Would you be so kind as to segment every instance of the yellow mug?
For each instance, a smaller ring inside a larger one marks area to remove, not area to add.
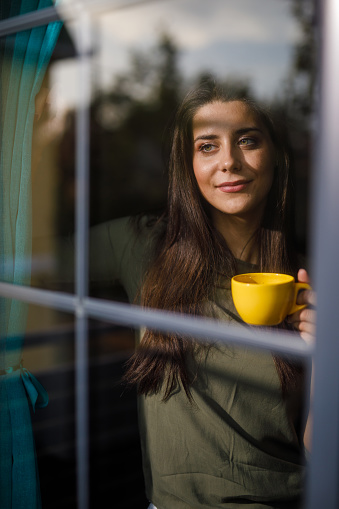
[[[258,325],[271,326],[280,324],[287,316],[306,307],[306,305],[300,305],[296,304],[298,292],[303,289],[311,289],[310,284],[296,282],[292,276],[284,274],[274,273],[248,273],[234,276],[231,281],[231,287],[234,304],[241,318],[247,323],[253,325]]]

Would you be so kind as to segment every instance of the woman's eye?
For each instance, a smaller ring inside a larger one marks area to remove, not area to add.
[[[240,146],[244,146],[244,147],[253,145],[255,144],[255,140],[252,138],[244,138],[240,139],[239,142],[238,142]]]
[[[209,144],[205,144],[201,146],[199,150],[203,152],[211,152],[213,150],[214,146],[215,145]]]

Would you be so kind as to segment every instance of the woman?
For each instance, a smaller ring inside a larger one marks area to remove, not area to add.
[[[157,221],[144,217],[138,223],[138,234],[126,218],[94,228],[91,238],[91,267],[97,266],[97,276],[101,277],[109,271],[112,279],[121,279],[131,300],[137,299],[143,306],[218,318],[233,325],[246,326],[238,316],[231,298],[230,279],[234,274],[253,271],[275,271],[293,274],[301,281],[308,281],[307,272],[299,266],[289,230],[291,216],[289,162],[287,154],[268,115],[251,101],[231,96],[209,81],[185,97],[176,117],[170,162],[170,178],[167,213]],[[139,347],[129,363],[126,380],[139,388],[139,420],[147,498],[159,509],[252,508],[295,508],[300,506],[304,472],[303,379],[301,367],[278,357],[250,349],[216,344],[208,347],[174,334],[168,335],[146,329]],[[315,318],[314,311],[305,309],[289,317],[289,326],[308,338],[312,337]],[[304,291],[298,302],[309,304],[313,299],[312,292]]]

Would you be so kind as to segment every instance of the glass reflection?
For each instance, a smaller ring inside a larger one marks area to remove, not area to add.
[[[73,145],[75,137],[75,125],[68,117],[65,104],[59,105],[58,98],[63,96],[63,87],[67,85],[61,78],[56,79],[55,69],[58,68],[58,77],[66,67],[72,82],[77,83],[78,64],[75,58],[75,49],[71,37],[72,25],[69,29],[62,28],[45,74],[44,80],[35,100],[35,113],[33,129],[32,152],[32,272],[31,285],[74,292],[74,277],[73,260],[71,260],[66,281],[61,282],[58,276],[59,256],[59,243],[61,238],[74,235],[75,227],[74,218],[75,182],[74,170],[75,158],[74,152],[69,150],[69,143]],[[67,139],[64,138],[67,131]]]
[[[89,324],[89,376],[90,398],[89,403],[90,457],[89,462],[91,507],[106,506],[114,494],[114,504],[120,507],[147,506],[144,489],[137,418],[136,392],[128,389],[121,382],[125,364],[135,346],[135,330],[91,320]],[[66,315],[34,306],[30,310],[28,327],[29,331],[26,336],[24,353],[25,365],[30,367],[49,395],[48,407],[35,412],[32,418],[37,454],[43,507],[50,509],[63,506],[70,509],[76,507],[75,418],[75,405],[74,322]],[[133,481],[133,490],[128,489]],[[41,320],[36,320],[40,314]]]
[[[309,166],[309,137],[311,129],[315,58],[313,14],[309,4],[298,6],[294,3],[262,0],[233,3],[214,0],[212,9],[199,2],[170,0],[166,2],[154,2],[92,16],[93,27],[92,82],[93,95],[90,107],[90,225],[94,226],[115,218],[147,212],[158,213],[165,207],[168,183],[167,168],[173,114],[183,95],[208,75],[214,75],[231,90],[263,100],[288,128],[295,161],[295,174],[298,209],[296,217],[297,241],[301,252],[306,251],[307,193]],[[36,110],[33,133],[32,168],[32,222],[33,236],[32,285],[74,292],[74,268],[71,250],[65,257],[63,239],[74,235],[75,161],[75,112],[77,107],[78,71],[74,48],[75,24],[67,22],[60,33],[42,85],[35,102]],[[93,296],[122,300],[128,299],[124,291],[112,289],[111,278],[101,276],[102,282],[93,282],[90,292]],[[230,25],[225,31],[225,19]]]
[[[166,205],[168,182],[168,163],[174,113],[183,96],[206,77],[212,75],[234,93],[259,100],[271,111],[279,126],[288,126],[288,139],[293,155],[297,210],[295,223],[297,249],[306,255],[307,194],[309,171],[309,141],[312,128],[315,66],[314,21],[312,9],[307,2],[302,7],[294,2],[242,1],[238,3],[215,0],[212,9],[200,1],[171,1],[136,5],[133,9],[121,9],[93,17],[93,97],[90,110],[91,130],[90,165],[91,169],[90,192],[90,226],[96,226],[113,219],[145,213],[159,215]],[[94,280],[90,290],[92,296],[122,300],[127,300],[126,293],[111,288],[112,273],[105,277],[102,270],[100,274],[90,274],[90,279]],[[109,271],[108,263],[97,247],[97,253],[91,251],[91,259],[98,258]],[[64,140],[71,140],[66,131]]]
[[[141,463],[135,391],[128,390],[120,383],[125,363],[134,347],[135,341],[135,334],[133,330],[93,320],[89,321],[89,376],[90,398],[89,406],[90,454],[90,486],[91,502],[90,507],[105,506],[115,492],[114,504],[130,506],[146,504]],[[47,392],[49,399],[48,405],[32,414],[32,421],[39,471],[41,494],[43,507],[50,509],[63,506],[70,509],[76,507],[76,470],[75,401],[74,321],[72,316],[49,309],[36,306],[30,306],[23,354],[25,367],[37,378]],[[133,480],[134,490],[127,489]]]
[[[136,391],[127,389],[121,381],[125,368],[125,364],[135,346],[135,337],[136,331],[107,323],[91,320],[89,330],[90,368],[89,373],[91,390],[90,395],[90,485],[91,507],[114,505],[118,507],[147,507],[147,500],[145,496],[138,426]],[[129,489],[133,483],[133,490]]]
[[[215,216],[202,239],[201,222],[187,222],[185,232],[172,226],[165,237],[166,221],[155,222],[153,214],[160,214],[166,204],[168,153],[173,112],[186,91],[212,73],[234,93],[262,100],[289,126],[296,162],[297,183],[300,189],[308,176],[308,145],[314,88],[312,13],[294,3],[264,1],[214,2],[213,9],[201,2],[173,0],[94,17],[93,96],[90,108],[91,139],[90,258],[91,296],[141,303],[146,306],[212,316],[234,324],[239,322],[230,297],[230,287],[212,287],[208,271],[215,269],[213,284],[225,258],[209,259],[211,242],[206,233],[223,234]],[[75,79],[77,65],[72,40],[72,25],[65,25],[36,98],[32,153],[33,233],[32,285],[74,291],[73,250],[75,178],[75,114],[80,83]],[[65,385],[68,401],[51,405],[51,420],[60,409],[70,421],[54,428],[56,439],[39,458],[44,476],[50,461],[59,464],[63,473],[70,469],[71,486],[67,495],[74,505],[74,435],[69,423],[74,421],[73,395],[67,394],[74,377],[72,338],[72,324],[54,347],[44,328],[50,324],[52,337],[56,334],[53,328],[60,317],[31,309],[28,316],[28,330],[25,360],[32,371],[47,370]],[[121,375],[121,359],[126,360],[126,347],[133,349],[134,339],[129,331],[92,323],[90,334],[94,368],[93,381],[114,383]],[[212,386],[214,402],[224,398],[224,391],[217,395],[220,382],[213,365],[208,378],[196,378],[195,365],[192,379],[186,377],[190,365],[171,372],[164,396],[169,402],[167,407],[159,400],[155,406],[166,410],[159,414],[164,426],[175,429],[178,409],[187,406],[186,396],[192,389],[203,408],[206,387]],[[115,453],[116,437],[126,436],[115,429],[114,436],[100,442],[115,418],[101,402],[101,389],[92,400],[94,486],[101,486],[101,454],[109,443]],[[298,367],[282,363],[282,374],[269,358],[264,371],[260,368],[262,359],[254,363],[243,353],[230,356],[231,348],[217,358],[223,375],[226,361],[234,357],[240,362],[236,377],[250,366],[259,374],[274,380],[275,394],[270,403],[272,410],[282,406],[278,376],[295,376],[298,389],[292,388],[292,400],[301,390]],[[158,395],[165,369],[145,387],[140,365],[152,373],[163,358],[162,352],[148,362],[148,353],[141,350],[133,358],[129,373],[130,380],[138,382],[144,394],[156,396],[147,400],[148,422],[152,424],[151,408]],[[296,485],[300,485],[301,457],[300,434],[301,406],[298,400],[296,408],[292,403],[293,427],[286,420],[289,415],[283,411],[287,432],[293,434],[293,444],[287,452],[280,441],[277,462],[293,462]],[[6,349],[1,349],[4,377],[20,370],[21,331],[25,309],[15,305],[9,311],[13,328],[7,338],[14,338],[9,362]],[[155,331],[146,331],[145,345],[173,344],[172,356],[191,358],[190,346],[174,334],[169,338]],[[193,217],[197,209],[179,213],[188,181],[176,179],[176,224]],[[246,117],[254,131],[265,131],[262,141],[269,154],[267,132],[251,109]],[[60,491],[53,477],[42,479],[43,497],[54,496]],[[198,243],[189,245],[193,229],[204,246],[203,259],[196,256]],[[296,243],[305,252],[304,224],[301,220]],[[254,259],[248,257],[237,265],[237,270],[252,270]],[[43,347],[33,340],[37,322],[43,332]],[[205,142],[197,154],[213,152],[213,145]],[[36,420],[38,445],[46,440]],[[13,250],[8,258],[11,263],[22,262]],[[155,440],[147,455],[162,448]],[[207,408],[212,430],[215,410]],[[305,203],[299,200],[298,217],[302,217]],[[152,214],[136,219],[127,218],[145,212]],[[168,265],[166,256],[173,248],[174,254]],[[110,374],[116,362],[119,377]],[[110,465],[116,475],[122,466]],[[183,247],[182,252],[174,249],[180,241]],[[251,399],[251,390],[245,390],[245,398]],[[9,207],[1,215],[7,219],[5,212],[16,212]],[[204,291],[209,283],[214,294]],[[10,281],[28,285],[27,279],[16,281]],[[60,439],[59,434],[68,438],[66,444]],[[207,351],[213,358],[216,348]],[[54,92],[59,83],[62,93]],[[71,237],[69,244],[60,237]],[[185,204],[197,205],[186,198]],[[108,389],[107,398],[115,399]],[[244,141],[252,145],[254,137]],[[13,156],[18,157],[19,151],[13,150]],[[263,417],[257,414],[255,424]],[[174,263],[175,255],[182,264]],[[209,201],[215,211],[219,207]],[[152,249],[156,239],[158,250]],[[165,240],[168,250],[162,250]],[[258,409],[263,400],[258,397]]]
[[[16,328],[11,327],[5,336],[2,331],[0,342],[0,362],[1,452],[1,507],[8,507],[7,500],[14,500],[17,506],[23,496],[31,495],[28,507],[36,508],[40,506],[39,474],[41,482],[43,502],[45,497],[45,488],[54,491],[59,490],[60,496],[64,496],[63,486],[57,485],[58,469],[68,462],[74,453],[65,439],[66,434],[74,440],[74,421],[69,421],[67,416],[74,413],[74,397],[73,378],[67,374],[74,372],[73,337],[73,321],[70,315],[8,299],[1,298],[0,303],[1,307],[10,310],[10,315],[16,314]],[[75,479],[68,478],[66,484],[75,486]]]
[[[42,506],[48,508],[55,507],[55,504],[69,507],[76,506],[75,428],[74,359],[74,320],[73,315],[38,306],[29,305],[28,316],[23,353],[24,365],[39,381],[48,395],[48,402],[47,406],[32,413],[32,422],[39,472]]]

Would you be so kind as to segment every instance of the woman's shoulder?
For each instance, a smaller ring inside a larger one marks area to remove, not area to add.
[[[153,238],[153,240],[159,237],[164,231],[166,227],[166,223],[162,216],[158,216],[154,214],[142,214],[135,216],[126,216],[108,221],[100,226],[106,230],[113,242],[123,241],[128,243],[132,242],[143,243],[149,243]]]
[[[162,218],[155,215],[147,214],[136,216],[127,216],[113,219],[98,225],[91,229],[91,244],[95,253],[100,249],[104,249],[114,265],[119,268],[119,272],[122,267],[129,267],[135,264],[144,266],[149,264],[153,258],[165,227],[165,223]]]

